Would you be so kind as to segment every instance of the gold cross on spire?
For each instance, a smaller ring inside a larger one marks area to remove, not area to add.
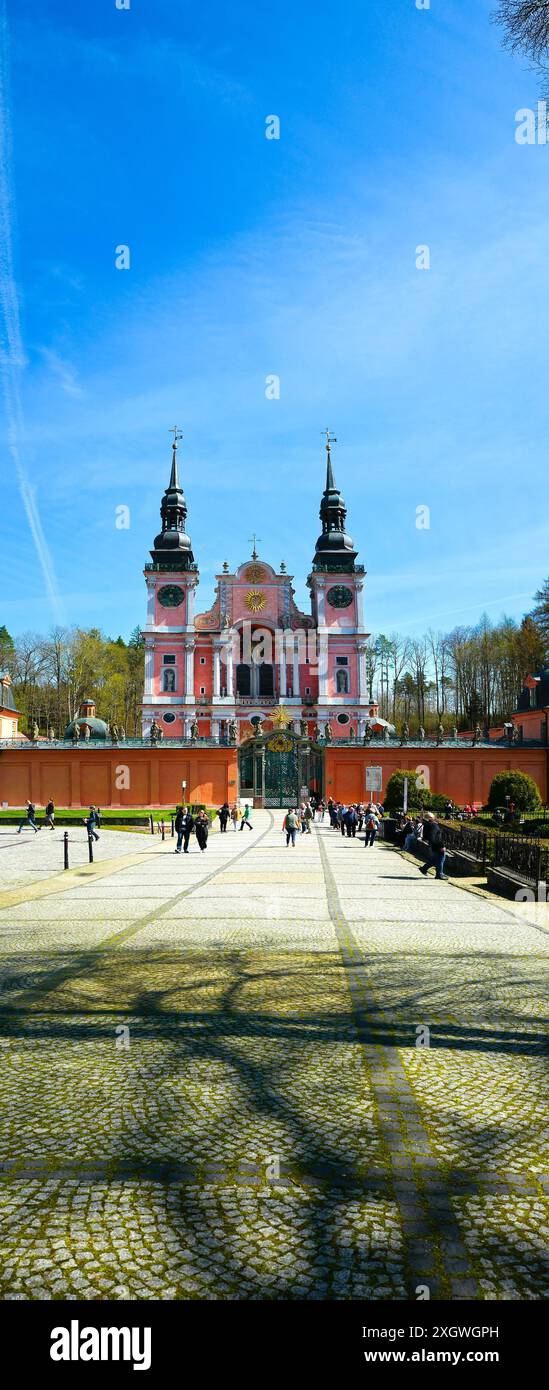
[[[248,539],[253,545],[252,558],[254,561],[258,559],[258,555],[256,547],[258,542],[260,542],[261,538],[257,536],[254,532],[252,536]]]
[[[331,444],[337,442],[337,438],[336,438],[328,427],[325,431],[321,432],[321,435],[325,435],[327,441],[325,446],[328,456],[330,456],[331,448]]]
[[[178,446],[178,441],[183,437],[182,433],[176,425],[168,431],[174,435],[173,445],[174,451]]]

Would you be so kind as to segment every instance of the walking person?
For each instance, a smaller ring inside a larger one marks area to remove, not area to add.
[[[201,810],[199,813],[195,823],[195,831],[198,844],[201,852],[205,851],[207,847],[209,828],[209,821],[205,811]]]
[[[95,806],[91,805],[89,810],[89,814],[84,823],[86,826],[89,839],[94,838],[97,842],[100,838],[97,832],[97,828],[100,823],[100,814]]]
[[[446,850],[444,843],[444,832],[432,812],[426,812],[423,818],[423,840],[427,843],[429,851],[429,857],[426,863],[420,867],[420,871],[425,877],[431,867],[435,867],[435,878],[440,881],[447,881],[447,877],[444,873]]]
[[[177,844],[174,853],[181,853],[184,833],[185,809],[182,805],[178,805],[175,812],[174,827],[177,837]]]
[[[296,835],[299,824],[299,818],[297,812],[288,808],[283,824],[283,829],[286,834],[286,847],[288,847],[291,841],[293,847],[295,847],[296,841]]]
[[[189,853],[189,843],[190,837],[195,828],[195,821],[189,806],[184,813],[183,822],[183,853]]]
[[[238,812],[236,804],[232,805],[230,813],[230,818],[233,826],[233,830],[236,832],[237,828]]]
[[[375,809],[373,806],[369,812],[366,824],[366,830],[365,847],[370,847],[374,845],[379,829],[379,820]]]
[[[310,835],[311,833],[311,822],[314,821],[314,812],[310,803],[306,803],[304,811],[305,832]]]
[[[55,807],[53,799],[50,798],[45,809],[45,814],[44,827],[49,826],[53,831],[54,827]]]
[[[245,807],[242,819],[240,826],[240,831],[242,831],[245,824],[250,830],[254,829],[251,823],[251,811],[248,802]]]
[[[27,801],[26,806],[26,815],[21,819],[17,833],[20,834],[24,826],[27,825],[34,829],[36,834],[40,828],[36,823],[35,816],[36,813],[35,806],[32,802]]]
[[[218,814],[220,822],[220,832],[227,832],[227,825],[230,813],[228,803],[224,802],[221,808],[219,809]]]

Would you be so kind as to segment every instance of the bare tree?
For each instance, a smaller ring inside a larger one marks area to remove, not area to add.
[[[491,18],[505,30],[504,46],[515,52],[524,53],[536,66],[543,66],[549,50],[549,0],[501,0]]]

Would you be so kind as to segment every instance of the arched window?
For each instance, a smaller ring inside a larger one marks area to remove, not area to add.
[[[166,693],[175,693],[175,670],[168,668],[163,671],[163,691]]]
[[[336,687],[337,693],[345,694],[348,693],[349,687],[349,675],[346,669],[341,668],[337,670],[336,677]]]

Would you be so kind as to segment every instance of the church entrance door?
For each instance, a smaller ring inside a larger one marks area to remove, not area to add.
[[[284,734],[276,734],[267,740],[265,748],[265,769],[264,802],[265,807],[278,808],[293,806],[299,804],[299,763],[298,748],[296,742]]]

